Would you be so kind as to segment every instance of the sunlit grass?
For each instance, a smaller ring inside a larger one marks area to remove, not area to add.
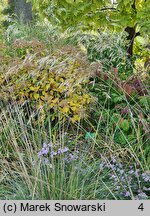
[[[118,156],[126,159],[126,165],[128,166],[132,164],[139,163],[143,172],[147,170],[145,163],[140,163],[137,153],[133,149],[129,142],[127,146],[123,149],[118,145],[116,145],[111,137],[111,132],[106,132],[107,139],[105,140],[98,133],[98,127],[95,131],[97,135],[95,138],[87,140],[79,138],[80,133],[84,134],[87,132],[80,123],[73,127],[72,133],[70,127],[59,123],[53,129],[50,120],[47,127],[43,126],[33,126],[31,121],[27,121],[21,108],[16,103],[15,105],[6,107],[8,109],[2,109],[1,116],[1,134],[0,138],[1,144],[1,180],[0,197],[3,199],[81,199],[119,199],[120,195],[115,193],[114,187],[112,181],[109,176],[109,171],[100,171],[100,165],[105,158],[109,165],[111,156]],[[70,162],[66,164],[64,160],[63,156],[53,160],[52,159],[50,164],[43,164],[41,160],[38,157],[38,151],[42,148],[43,142],[51,142],[55,145],[59,145],[68,146],[70,153],[74,153],[77,149],[79,155],[79,159]],[[129,184],[129,188],[132,193],[132,189]],[[98,125],[99,128],[100,121]]]

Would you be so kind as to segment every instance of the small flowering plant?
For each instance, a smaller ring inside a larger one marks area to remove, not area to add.
[[[70,162],[75,160],[78,159],[78,151],[76,151],[72,153],[69,152],[69,148],[65,146],[63,147],[54,146],[53,143],[48,143],[50,144],[43,143],[43,147],[42,148],[38,153],[38,158],[42,160],[45,164],[49,164],[52,159],[63,157],[64,161],[66,162]]]
[[[150,171],[143,172],[138,166],[125,166],[125,164],[118,162],[116,158],[114,158],[108,163],[109,162],[104,162],[101,164],[100,165],[100,170],[102,170],[104,171],[105,169],[109,171],[108,173],[109,179],[112,183],[113,181],[113,191],[120,194],[122,199],[137,199],[135,200],[149,199],[150,197]]]
[[[66,147],[58,148],[54,147],[52,143],[46,144],[47,143],[43,143],[43,147],[42,148],[38,153],[38,158],[43,158],[41,157],[48,158],[53,158],[55,156],[59,156],[67,152],[68,152],[69,148],[68,150],[68,147]]]

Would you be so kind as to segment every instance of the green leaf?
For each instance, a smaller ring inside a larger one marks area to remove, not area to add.
[[[150,98],[147,96],[141,96],[139,102],[141,106],[144,106],[148,108],[150,105]]]
[[[128,130],[129,132],[130,125],[128,121],[129,120],[124,119],[126,120],[123,120],[120,124],[120,128],[124,130],[123,131],[127,132]]]
[[[110,0],[91,0],[93,1],[85,0],[54,0],[27,0],[33,3],[33,8],[47,18],[52,22],[57,20],[63,29],[72,26],[78,26],[76,25],[82,26],[82,29],[88,28],[88,29],[92,28],[96,30],[96,29],[101,27],[105,28],[124,29],[124,27],[128,26],[132,27],[136,25],[140,28],[140,32],[146,32],[149,34],[148,30],[150,26],[150,0],[144,1],[146,0],[135,0],[137,1],[129,0],[117,0],[117,4],[113,5],[113,8]],[[66,10],[66,12],[59,12],[62,8]],[[133,5],[135,1],[135,10]]]
[[[114,123],[117,124],[118,124],[119,120],[120,122],[121,116],[122,115],[115,113],[114,112],[111,118],[111,121],[114,125]]]
[[[95,133],[87,132],[85,135],[85,139],[94,139],[95,137]]]
[[[115,142],[120,144],[121,145],[126,145],[127,143],[126,137],[121,131],[119,132],[117,131],[114,136],[114,140]]]

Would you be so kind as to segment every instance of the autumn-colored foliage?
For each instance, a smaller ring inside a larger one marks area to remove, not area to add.
[[[28,42],[24,40],[16,41],[18,42],[14,42],[14,51],[17,51],[18,56],[10,60],[3,56],[3,70],[1,70],[0,78],[1,90],[1,97],[6,101],[10,100],[10,101],[14,100],[21,104],[27,101],[31,103],[32,108],[41,112],[43,116],[49,110],[53,110],[53,120],[57,115],[58,111],[62,114],[64,114],[60,116],[69,116],[72,122],[78,121],[85,115],[85,111],[92,99],[88,93],[85,85],[89,82],[89,76],[91,76],[93,68],[90,65],[84,54],[77,49],[69,47],[70,46],[64,47],[60,50],[56,50],[52,53],[48,53],[44,46],[41,42],[35,41]],[[4,64],[5,60],[7,62]]]

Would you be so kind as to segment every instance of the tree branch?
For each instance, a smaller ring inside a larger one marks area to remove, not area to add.
[[[116,11],[117,9],[113,7],[108,7],[100,9],[100,11],[111,10],[112,10]]]

